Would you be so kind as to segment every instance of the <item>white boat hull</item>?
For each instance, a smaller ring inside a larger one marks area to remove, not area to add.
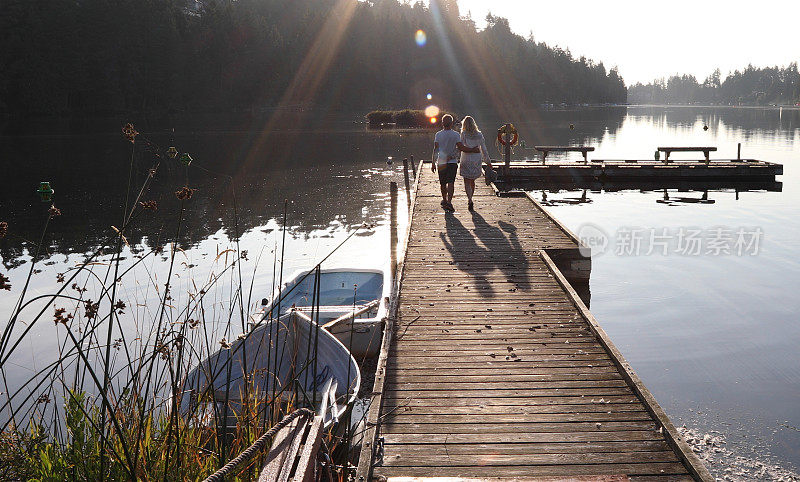
[[[358,365],[343,343],[326,331],[299,314],[290,313],[276,320],[261,323],[250,330],[248,334],[232,343],[230,347],[221,349],[190,371],[185,382],[180,404],[182,414],[189,414],[205,402],[213,401],[218,405],[228,400],[228,408],[236,405],[230,402],[240,401],[248,394],[257,394],[261,402],[275,399],[285,400],[296,395],[298,403],[309,402],[316,409],[319,401],[327,398],[331,385],[335,393],[333,407],[325,407],[329,418],[325,424],[332,422],[330,418],[346,411],[355,399],[360,385],[360,373]]]
[[[343,345],[349,349],[354,357],[358,360],[377,357],[379,353],[382,340],[383,320],[357,320],[354,322],[350,320],[341,323],[329,330]]]
[[[315,293],[314,272],[302,271],[294,274],[291,280],[283,285],[281,290],[275,293],[265,310],[266,314],[271,311],[284,313],[293,307],[297,310],[316,320],[325,327],[359,360],[376,357],[380,350],[384,320],[387,314],[390,288],[391,283],[386,270],[341,268],[320,270],[319,300]],[[359,311],[372,304],[374,307],[352,318],[342,320],[329,327],[331,322]],[[312,306],[313,302],[320,304],[316,309]]]

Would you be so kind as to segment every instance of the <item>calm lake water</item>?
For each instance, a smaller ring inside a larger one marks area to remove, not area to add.
[[[593,313],[677,425],[724,436],[732,457],[748,458],[797,471],[800,461],[800,298],[796,294],[800,276],[800,190],[800,110],[675,107],[613,107],[536,113],[517,124],[527,144],[594,144],[593,159],[650,158],[658,145],[711,145],[720,148],[714,157],[735,158],[738,141],[744,157],[783,163],[785,173],[770,190],[711,190],[706,197],[714,203],[685,202],[701,198],[703,192],[680,192],[672,185],[667,192],[635,189],[609,192],[602,189],[584,190],[561,186],[533,190],[537,198],[545,196],[552,212],[576,233],[601,233],[608,243],[604,252],[595,251],[591,276],[591,307]],[[160,210],[137,221],[127,240],[122,267],[126,267],[155,246],[167,246],[163,255],[153,256],[134,270],[120,289],[131,310],[121,329],[148,333],[154,314],[149,311],[169,270],[169,244],[177,238],[176,267],[172,278],[176,306],[193,290],[191,284],[215,274],[236,237],[249,258],[241,262],[249,312],[267,295],[278,277],[284,200],[288,200],[284,277],[315,264],[362,224],[368,223],[322,266],[384,267],[388,259],[388,182],[400,183],[400,207],[405,206],[401,162],[387,163],[387,158],[429,157],[432,132],[366,131],[355,116],[320,116],[276,123],[265,119],[196,118],[191,120],[145,119],[133,121],[150,142],[163,148],[173,144],[195,158],[189,169],[165,158],[144,199],[158,201]],[[1,272],[11,279],[12,291],[0,291],[0,319],[8,320],[30,269],[31,251],[42,235],[48,205],[37,201],[38,181],[51,181],[62,216],[51,221],[44,236],[46,252],[37,265],[25,299],[57,290],[57,276],[85,259],[121,222],[130,170],[136,192],[155,163],[141,136],[133,152],[118,130],[126,119],[88,122],[1,126],[0,159],[4,180],[0,194],[0,220],[9,222],[9,236],[0,241]],[[47,314],[24,338],[3,370],[12,391],[42,368],[64,342],[64,333]],[[239,319],[205,327],[213,339],[242,332]],[[697,232],[703,240],[700,253],[681,252],[679,233]],[[187,204],[177,231],[180,206],[173,192],[185,184],[198,190]],[[759,238],[739,255],[734,243],[739,232]],[[490,134],[502,119],[477,115],[478,123]],[[731,253],[714,253],[712,237],[728,239]],[[214,298],[222,306],[230,296],[230,287],[219,286]],[[532,151],[517,149],[516,158],[533,156]],[[30,322],[35,313],[30,309],[21,318]],[[638,250],[627,241],[639,238]],[[407,218],[401,208],[401,226]]]
[[[800,182],[800,112],[774,109],[710,109],[673,107],[667,108],[630,108],[620,130],[605,135],[594,153],[594,158],[633,158],[652,155],[656,145],[718,145],[717,158],[736,157],[737,142],[742,142],[742,156],[784,164],[781,192],[736,192],[731,189],[707,193],[713,204],[665,202],[663,192],[589,192],[590,203],[566,204],[557,201],[582,196],[582,191],[547,193],[548,200],[558,202],[548,209],[574,232],[604,232],[609,242],[605,251],[594,253],[590,285],[592,312],[676,424],[724,435],[733,454],[762,461],[775,460],[796,468],[800,463],[800,299],[796,294],[800,276]],[[679,246],[679,233],[699,232],[703,240],[700,253],[684,252],[686,244]],[[760,243],[739,255],[735,245],[738,231],[744,233],[748,244],[760,230]],[[682,193],[670,188],[667,197],[701,199],[702,192]],[[719,246],[731,246],[731,253],[718,252],[712,240],[725,238]],[[641,237],[640,249],[633,248],[631,240],[638,233]]]

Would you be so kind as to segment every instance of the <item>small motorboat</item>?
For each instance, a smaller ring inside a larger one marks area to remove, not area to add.
[[[319,291],[319,300],[315,298],[316,280],[314,271],[302,271],[297,273],[275,293],[271,301],[265,302],[264,317],[269,314],[282,316],[293,309],[310,317],[335,336],[359,360],[376,357],[380,351],[383,323],[388,311],[388,304],[391,283],[387,276],[388,270],[368,269],[336,268],[320,270]]]
[[[344,412],[351,408],[359,390],[361,377],[358,365],[346,347],[330,333],[315,323],[303,313],[295,310],[289,310],[276,319],[262,321],[230,344],[223,347],[190,371],[186,379],[180,402],[180,412],[185,415],[196,414],[209,425],[215,412],[222,419],[227,414],[227,426],[234,426],[245,398],[262,402],[270,400],[287,401],[294,399],[294,406],[308,406],[318,410],[325,427],[335,423]]]

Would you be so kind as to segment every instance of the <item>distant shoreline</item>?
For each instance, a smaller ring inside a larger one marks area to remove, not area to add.
[[[768,105],[764,106],[752,105],[720,105],[698,104],[627,104],[626,107],[651,107],[668,108],[672,107],[695,108],[720,108],[743,109],[757,109],[778,110],[782,109],[793,110],[800,110],[800,106],[794,105]]]
[[[157,110],[145,112],[81,114],[77,115],[24,115],[0,113],[0,133],[12,122],[20,121],[24,122],[99,121],[105,120],[117,123],[131,121],[137,123],[153,121],[161,124],[166,118],[181,119],[188,117],[228,115],[234,123],[243,119],[267,119],[274,115],[313,115],[323,113],[328,116],[346,118],[356,124],[366,125],[376,129],[385,128],[410,129],[427,129],[439,127],[439,123],[431,125],[428,121],[412,125],[390,125],[394,122],[386,122],[370,125],[362,109],[349,109],[333,110],[323,107],[306,106],[298,109],[263,109],[243,110],[239,109],[212,111],[163,111]],[[536,110],[545,111],[570,111],[586,109],[619,108],[688,108],[770,110],[800,110],[800,105],[724,105],[690,104],[589,104],[564,106],[556,105],[549,107],[537,106]],[[477,109],[478,113],[491,110],[491,106]],[[391,110],[381,112],[396,112]]]

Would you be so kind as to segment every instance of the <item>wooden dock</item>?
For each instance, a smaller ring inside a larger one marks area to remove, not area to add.
[[[649,191],[661,191],[665,189],[682,192],[727,191],[741,192],[756,191],[782,192],[782,182],[773,179],[765,180],[688,180],[651,178],[653,179],[613,179],[573,178],[560,177],[552,179],[522,179],[515,181],[505,182],[499,181],[494,184],[502,190],[504,196],[520,190],[529,191],[543,190],[556,192],[562,190],[583,190],[612,192],[626,190]]]
[[[411,226],[401,254],[396,292],[379,360],[357,480],[438,476],[487,479],[614,480],[714,480],[675,430],[673,425],[600,327],[560,269],[570,271],[573,278],[588,280],[588,260],[576,255],[579,241],[529,197],[497,197],[491,187],[479,182],[475,198],[476,213],[470,213],[459,181],[455,200],[456,214],[445,213],[440,206],[438,180],[427,164],[419,169],[413,194]],[[560,258],[558,266],[550,253]]]
[[[541,179],[551,180],[561,178],[611,180],[730,180],[746,181],[761,180],[774,180],[775,176],[783,174],[783,165],[752,159],[723,159],[687,161],[683,160],[658,161],[652,160],[607,160],[593,159],[587,162],[545,161],[510,161],[506,180],[518,180]],[[502,175],[504,167],[502,161],[497,161],[496,168]]]

